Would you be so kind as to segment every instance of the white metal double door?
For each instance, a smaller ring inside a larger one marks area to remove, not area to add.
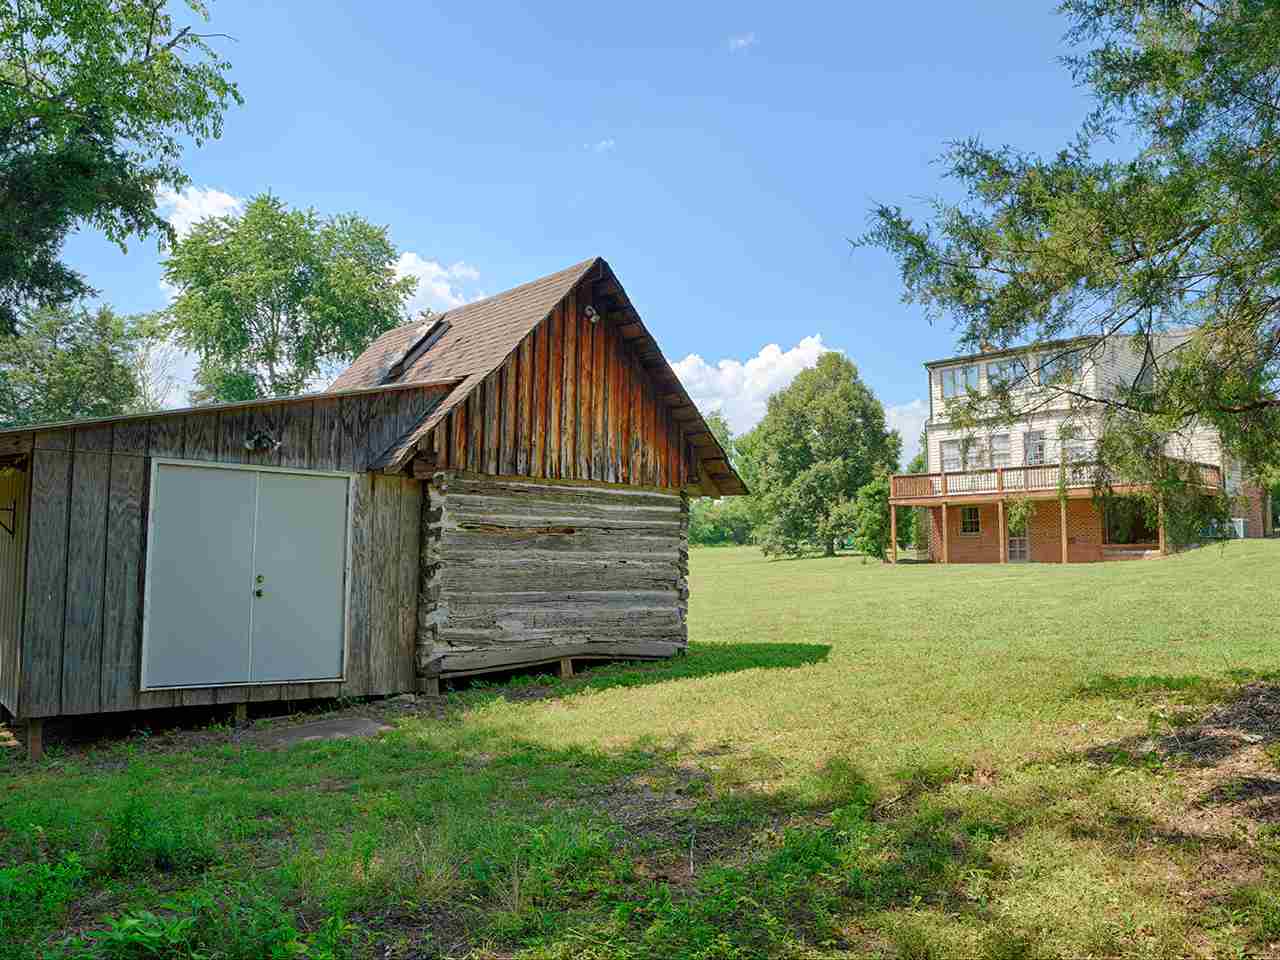
[[[149,517],[142,685],[145,689],[333,679],[342,678],[349,532],[349,476],[221,467],[158,460],[154,463]]]

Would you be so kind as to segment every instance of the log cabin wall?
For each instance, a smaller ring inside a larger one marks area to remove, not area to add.
[[[687,499],[673,491],[440,472],[431,479],[424,504],[417,667],[423,676],[474,673],[576,657],[656,658],[674,655],[687,647]]]
[[[193,705],[396,693],[413,690],[422,485],[414,479],[365,472],[368,464],[402,434],[423,419],[443,394],[439,388],[422,388],[302,400],[52,430],[35,434],[30,471],[30,518],[17,704],[5,704],[18,717],[39,717]],[[242,686],[139,692],[146,535],[151,457],[352,472],[351,586],[346,616],[350,636],[344,682]],[[280,441],[277,450],[246,452],[245,437],[261,429]]]
[[[628,332],[640,336],[641,329],[612,315],[591,320],[578,305],[579,295],[571,292],[483,382],[434,429],[424,451],[434,469],[541,479],[591,480],[632,486],[680,489],[699,480],[688,434],[698,420],[678,421],[671,413],[663,391],[632,345]]]

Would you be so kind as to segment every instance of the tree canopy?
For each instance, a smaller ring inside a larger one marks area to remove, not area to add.
[[[790,386],[769,398],[767,415],[752,432],[748,446],[756,458],[753,471],[762,524],[756,534],[766,554],[797,554],[812,546],[818,546],[832,555],[838,540],[854,532],[853,499],[859,488],[871,481],[880,470],[897,468],[901,441],[896,431],[887,429],[883,407],[859,377],[856,365],[839,353],[823,353],[815,367],[802,371]]]
[[[41,308],[23,316],[16,334],[0,337],[0,426],[9,426],[116,415],[137,408],[140,397],[137,373],[138,349],[147,332],[105,306],[92,310],[82,307]]]
[[[165,279],[179,291],[169,311],[178,341],[199,356],[197,400],[233,401],[300,393],[332,363],[351,360],[383,332],[405,321],[405,303],[417,287],[415,277],[397,278],[393,267],[398,254],[385,229],[352,214],[321,218],[313,209],[291,210],[278,198],[264,193],[249,200],[242,214],[205,219],[192,227],[165,262]]]
[[[953,317],[963,348],[1054,342],[1086,334],[1102,338],[1086,352],[1096,353],[1124,333],[1147,358],[1149,376],[1102,390],[1057,381],[1044,391],[1067,396],[1081,409],[1107,411],[1106,432],[1128,438],[1099,448],[1100,456],[1141,447],[1144,459],[1159,455],[1162,439],[1198,423],[1216,427],[1230,451],[1256,472],[1280,460],[1280,252],[1276,187],[1280,170],[1280,6],[1263,0],[1062,0],[1074,52],[1064,63],[1094,95],[1098,105],[1075,140],[1048,158],[970,140],[954,143],[944,156],[946,171],[964,191],[959,203],[937,199],[920,223],[895,205],[879,206],[861,243],[884,246],[899,262],[907,302],[922,303],[930,317]],[[996,390],[983,414],[1008,414],[1008,393]],[[1116,141],[1134,142],[1133,155],[1124,160],[1098,154],[1114,154]],[[1121,459],[1114,464],[1119,473],[1135,465]]]
[[[178,164],[185,139],[197,144],[220,135],[225,110],[241,96],[227,76],[230,65],[206,42],[212,37],[176,23],[164,0],[61,0],[55,3],[8,0],[0,5],[0,334],[13,332],[24,307],[64,305],[92,291],[86,279],[60,259],[63,240],[78,226],[89,225],[123,248],[127,238],[158,232],[168,239],[172,230],[156,210],[156,188],[186,182]],[[196,18],[207,19],[205,7],[195,0],[183,4]]]

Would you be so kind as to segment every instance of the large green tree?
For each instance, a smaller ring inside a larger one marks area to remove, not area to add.
[[[185,140],[200,143],[221,133],[224,110],[241,96],[227,76],[229,65],[208,45],[209,36],[176,21],[164,0],[0,0],[0,333],[12,333],[24,307],[67,304],[91,291],[86,279],[60,259],[64,238],[82,225],[97,229],[123,248],[127,238],[157,232],[169,239],[171,228],[156,210],[156,189],[163,185],[179,186],[186,181],[178,165]],[[190,0],[181,6],[197,20],[208,18],[202,3]]]
[[[854,532],[853,498],[880,470],[897,468],[901,441],[896,431],[887,429],[883,406],[861,380],[855,365],[839,353],[823,353],[816,366],[800,373],[790,386],[770,397],[766,415],[752,433],[751,449],[758,457],[755,480],[763,522],[756,535],[766,555],[797,555],[816,545],[832,556],[838,540]]]
[[[197,399],[232,401],[300,393],[331,364],[352,359],[381,334],[405,320],[405,304],[416,288],[416,277],[396,277],[394,266],[398,254],[385,229],[352,214],[321,218],[313,209],[291,210],[277,197],[265,193],[249,200],[242,214],[209,218],[194,225],[165,262],[165,280],[179,290],[170,311],[177,340],[199,356]]]
[[[702,497],[695,500],[690,508],[689,541],[698,545],[745,544],[752,542],[757,520],[752,496],[744,496],[723,498]],[[743,459],[738,450],[738,439],[734,436],[726,418],[720,410],[713,410],[705,419],[708,426],[737,470],[741,473]]]
[[[0,337],[0,425],[9,426],[116,415],[138,408],[140,397],[137,370],[139,349],[148,332],[104,306],[93,309],[74,307],[39,308],[19,318],[17,333]]]
[[[1280,6],[1269,0],[1062,0],[1073,52],[1064,63],[1097,101],[1077,140],[1048,157],[968,140],[954,144],[944,157],[947,172],[962,188],[958,203],[939,199],[921,220],[892,205],[879,207],[862,242],[882,245],[898,258],[907,300],[955,320],[962,348],[1057,342],[1083,334],[1103,338],[1089,352],[1099,356],[1120,335],[1146,373],[1130,382],[1089,387],[1067,378],[1030,392],[1067,398],[1079,413],[1105,419],[1099,452],[1107,480],[1156,481],[1161,501],[1194,503],[1185,474],[1163,459],[1169,439],[1199,423],[1216,427],[1230,451],[1256,473],[1280,461],[1280,95]],[[968,411],[974,417],[1008,418],[1029,401],[1016,390],[998,390]]]

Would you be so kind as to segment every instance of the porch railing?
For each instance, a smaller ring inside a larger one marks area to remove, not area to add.
[[[951,472],[895,475],[891,479],[891,496],[895,499],[913,499],[917,498],[1009,495],[1056,490],[1059,484],[1060,466],[1056,463]],[[1069,488],[1092,487],[1098,477],[1099,465],[1095,463],[1079,463],[1066,466],[1066,483]],[[1185,462],[1193,480],[1208,488],[1222,487],[1222,473],[1218,466],[1205,463]]]

